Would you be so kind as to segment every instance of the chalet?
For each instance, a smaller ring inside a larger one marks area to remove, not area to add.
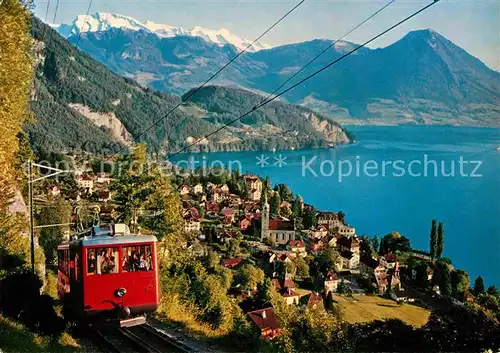
[[[223,262],[223,266],[227,268],[234,268],[241,264],[241,263],[243,259],[241,258],[232,258],[228,259],[224,259]]]
[[[111,196],[109,191],[102,191],[98,193],[98,200],[101,202],[107,202],[111,200]]]
[[[359,256],[359,252],[357,253],[345,250],[344,250],[340,252],[340,256],[338,260],[338,266],[340,270],[348,270],[352,272],[350,273],[354,273],[359,272],[359,264],[360,260]]]
[[[85,189],[88,194],[90,194],[93,192],[94,182],[92,177],[86,174],[81,174],[77,179],[77,186],[82,189]]]
[[[325,293],[332,292],[336,292],[338,284],[340,283],[340,280],[333,271],[329,271],[324,281],[324,287]]]
[[[188,195],[190,192],[190,186],[186,184],[182,185],[181,186],[179,189],[179,193],[181,196],[186,195]]]
[[[341,224],[341,225],[336,228],[336,232],[341,235],[346,236],[355,236],[356,232],[355,233],[355,228],[350,226]]]
[[[214,188],[211,190],[211,194],[212,200],[216,203],[220,203],[227,199],[228,195],[228,192],[223,191],[221,188]]]
[[[233,223],[235,220],[236,215],[236,211],[235,210],[231,208],[226,207],[221,210],[221,216],[230,221],[230,223]]]
[[[338,213],[330,212],[320,212],[317,216],[317,221],[318,225],[322,225],[328,229],[333,229],[343,225],[338,216]]]
[[[205,204],[205,214],[208,216],[217,216],[219,213],[219,205],[216,203],[212,201],[206,201]]]
[[[104,184],[108,184],[112,182],[114,180],[110,177],[110,173],[103,172],[101,173],[97,173],[96,183]]]
[[[309,237],[313,239],[320,239],[326,237],[328,233],[328,229],[326,227],[322,225],[318,225],[317,227],[309,232]]]
[[[323,298],[318,294],[314,292],[310,292],[310,293],[305,295],[301,298],[300,299],[300,303],[306,306],[307,309],[312,310],[323,309],[324,307],[323,302]]]
[[[184,228],[185,232],[189,233],[194,232],[199,232],[201,228],[200,222],[199,219],[190,215],[184,217],[185,224]]]
[[[323,240],[324,239],[315,238],[311,240],[311,252],[315,253],[320,251],[324,249],[325,244]]]
[[[256,202],[260,201],[261,196],[262,192],[262,182],[259,177],[256,176],[246,175],[243,177],[247,185],[248,193],[248,199],[252,201],[256,201]]]
[[[293,288],[288,287],[283,291],[282,296],[283,299],[287,305],[293,305],[293,304],[297,305],[299,304],[300,296]]]
[[[198,220],[200,219],[199,213],[198,209],[194,207],[190,207],[190,208],[184,210],[183,215],[185,217],[191,216],[192,217]]]
[[[305,257],[307,256],[306,247],[304,241],[300,240],[290,240],[287,245],[287,249],[292,252],[297,254],[298,256]]]
[[[379,261],[378,261],[370,256],[362,255],[360,257],[360,273],[365,277],[370,277],[375,275],[375,271],[378,266],[379,268]]]
[[[239,207],[242,203],[241,197],[235,194],[229,194],[227,199],[227,203],[229,207],[234,208],[239,208]]]
[[[271,307],[249,312],[248,315],[255,325],[260,329],[262,338],[271,340],[278,334],[280,330],[277,318],[274,313],[274,308]]]
[[[193,187],[193,192],[195,195],[202,194],[203,192],[203,188],[202,184],[199,183],[197,184]]]
[[[336,248],[337,246],[337,242],[340,237],[338,236],[332,235],[328,235],[325,240],[326,244],[327,245],[332,248]]]
[[[401,284],[399,274],[399,269],[396,269],[392,271],[376,273],[376,283],[378,288],[379,294],[385,294],[390,287],[391,291],[401,291]]]
[[[338,239],[337,240],[337,245],[340,251],[348,251],[359,254],[360,242],[359,238],[352,236],[346,237],[348,236],[343,236]]]
[[[380,258],[380,263],[389,269],[393,269],[395,268],[397,263],[398,263],[398,259],[397,256],[396,256],[391,253],[387,253],[389,254],[386,254]]]
[[[239,222],[239,226],[241,231],[245,231],[251,226],[252,222],[252,218],[249,216],[245,216],[241,218]]]

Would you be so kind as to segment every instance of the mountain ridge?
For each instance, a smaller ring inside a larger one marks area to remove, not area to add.
[[[293,89],[281,98],[290,102],[306,106],[343,123],[378,124],[390,125],[399,124],[440,124],[486,126],[500,126],[500,73],[489,68],[478,59],[434,30],[426,29],[410,32],[389,46],[375,49],[364,47],[317,76]],[[219,46],[197,37],[181,36],[166,38],[142,31],[136,31],[111,29],[106,31],[84,33],[79,44],[80,48],[119,74],[136,80],[145,86],[161,91],[181,95],[205,81],[224,63],[232,59],[238,53],[232,45]],[[334,41],[324,39],[315,40],[278,46],[269,49],[245,53],[213,80],[212,84],[243,87],[261,92],[272,92]],[[290,85],[335,60],[354,48],[358,45],[344,40],[335,45],[294,79]]]
[[[82,33],[101,32],[112,29],[120,29],[125,28],[129,30],[138,31],[143,30],[154,34],[162,38],[170,38],[178,36],[184,36],[199,37],[208,42],[221,46],[232,45],[239,50],[256,51],[272,47],[258,42],[247,48],[252,42],[252,41],[238,37],[225,28],[221,28],[217,30],[196,26],[190,29],[163,24],[156,23],[149,20],[142,22],[130,16],[104,12],[97,12],[90,15],[77,15],[71,24],[50,24],[51,27],[58,31],[65,38]]]

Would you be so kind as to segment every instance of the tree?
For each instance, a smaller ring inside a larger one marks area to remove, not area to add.
[[[228,256],[233,257],[240,253],[240,240],[233,238],[234,239],[230,239],[229,243],[228,252]]]
[[[380,240],[378,236],[376,235],[374,235],[374,236],[370,238],[370,245],[371,245],[374,252],[378,253],[380,245]]]
[[[454,297],[460,300],[463,300],[467,291],[469,287],[469,278],[468,273],[463,270],[458,269],[451,272],[451,279],[452,293]]]
[[[431,230],[430,237],[430,255],[433,259],[437,258],[437,249],[438,235],[437,231],[436,220],[432,220]]]
[[[285,265],[286,270],[287,274],[294,276],[296,275],[297,269],[296,264],[292,261],[288,262],[286,262]]]
[[[479,296],[479,295],[484,293],[485,291],[485,287],[483,278],[480,276],[478,276],[475,280],[473,290],[475,296]]]
[[[13,270],[28,263],[30,258],[29,247],[29,238],[20,234],[27,234],[27,221],[25,215],[19,213],[14,214],[10,211],[10,207],[13,202],[20,202],[22,198],[20,191],[22,185],[16,180],[20,172],[15,166],[27,162],[18,160],[20,134],[24,123],[30,118],[29,95],[33,80],[33,61],[34,55],[30,55],[31,46],[34,42],[30,34],[30,11],[19,0],[4,0],[0,5],[0,120],[1,124],[0,145],[0,269],[7,270],[6,264],[9,263],[9,270]],[[36,249],[35,263],[43,265],[44,261],[42,249]]]
[[[297,256],[294,260],[294,261],[296,268],[296,275],[300,277],[307,277],[309,274],[309,266],[305,260],[301,256]]]
[[[47,263],[55,264],[57,257],[57,246],[60,245],[64,238],[64,232],[69,230],[69,226],[59,226],[55,227],[41,228],[39,242],[44,250]],[[39,225],[62,224],[69,223],[71,220],[71,213],[72,211],[70,205],[66,202],[61,200],[55,204],[43,207],[40,213],[39,220]]]
[[[439,287],[440,287],[441,294],[447,297],[451,296],[452,292],[452,288],[451,275],[449,267],[447,265],[443,265],[445,266],[442,266],[442,270],[441,274],[440,283]]]
[[[487,293],[482,293],[477,297],[477,301],[479,305],[480,305],[484,308],[492,311],[495,312],[499,310],[499,305],[498,298],[494,296]]]
[[[272,196],[270,202],[270,217],[273,218],[279,215],[280,205],[281,205],[281,201],[279,193],[275,192]]]
[[[349,294],[351,293],[351,289],[346,284],[344,279],[343,278],[339,284],[338,283],[337,289],[337,293],[342,295]]]
[[[306,208],[303,214],[303,224],[305,229],[310,229],[316,226],[317,224],[316,213],[312,208],[308,207],[309,208]]]
[[[220,260],[219,256],[212,250],[210,248],[205,259],[205,261],[207,268],[213,268],[219,264]]]
[[[324,303],[325,310],[330,311],[328,312],[333,312],[335,311],[333,295],[331,291],[329,291],[325,298]]]
[[[298,218],[302,217],[302,209],[303,201],[301,196],[299,194],[294,201],[293,203],[292,210],[292,216],[294,220]]]
[[[255,290],[258,284],[264,281],[265,276],[262,270],[250,264],[246,264],[242,266],[239,272],[239,277],[243,288],[247,290]]]
[[[289,187],[285,184],[277,184],[275,188],[275,192],[276,190],[279,194],[282,201],[291,202],[293,197],[292,193]]]
[[[211,230],[215,227],[210,227],[205,230],[206,236],[206,240],[207,244],[212,244],[214,240],[213,235],[213,231]]]
[[[495,297],[500,300],[500,290],[494,285],[490,285],[492,286],[489,286],[486,292],[491,295]]]
[[[381,241],[380,248],[380,255],[384,255],[388,253],[398,251],[402,252],[406,252],[410,250],[410,240],[404,236],[397,232],[391,232],[383,237]]]
[[[339,221],[343,224],[345,224],[345,213],[342,211],[341,210],[338,214]]]
[[[443,225],[440,221],[439,223],[437,233],[438,238],[437,239],[437,247],[436,252],[437,258],[440,258],[442,255],[444,248],[444,232]]]

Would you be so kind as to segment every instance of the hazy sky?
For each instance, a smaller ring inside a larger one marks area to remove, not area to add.
[[[160,23],[186,27],[199,26],[216,29],[224,27],[240,37],[254,39],[297,3],[300,0],[263,1],[207,0],[94,0],[90,12],[109,12],[127,15],[142,21],[149,20]],[[392,32],[372,43],[371,47],[384,47],[394,42],[413,29],[432,28],[465,49],[495,70],[500,70],[500,0],[441,0],[440,2]],[[337,39],[388,1],[374,0],[307,0],[298,9],[276,28],[262,39],[262,42],[274,45],[303,41],[318,38]],[[394,4],[345,39],[357,43],[362,43],[384,29],[431,1],[419,0],[396,0]],[[82,0],[60,0],[55,23],[70,23],[77,14],[85,14],[89,2]],[[37,15],[44,20],[48,0],[39,1],[35,0]],[[52,22],[57,0],[50,0],[47,21]]]

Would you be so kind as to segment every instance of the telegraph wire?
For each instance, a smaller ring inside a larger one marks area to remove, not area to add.
[[[164,120],[172,113],[176,110],[183,104],[190,100],[193,96],[223,71],[263,37],[273,29],[298,8],[307,0],[301,0],[278,20],[242,50],[235,56],[231,59],[202,84],[196,88],[192,89],[187,92],[187,97],[185,94],[180,102],[168,111],[166,115],[156,121],[137,136],[132,138],[132,142],[133,142],[141,137],[149,131],[159,123]],[[128,146],[124,146],[116,153],[118,154],[124,149]]]
[[[202,141],[226,128],[257,110],[273,101],[310,79],[334,65],[375,40],[382,36],[426,10],[438,2],[440,0],[434,0],[434,1],[413,13],[370,39],[359,45],[345,54],[319,69],[293,85],[269,99],[261,102],[245,113],[227,123],[189,145],[174,153],[168,156],[167,159],[171,158],[186,151],[190,148],[196,145],[201,141]]]
[[[57,0],[56,5],[54,12],[54,14],[53,18],[52,23],[55,24],[58,11],[60,2],[60,0]]]
[[[45,20],[43,21],[47,22],[48,14],[50,6],[51,0],[48,0],[45,12]]]

